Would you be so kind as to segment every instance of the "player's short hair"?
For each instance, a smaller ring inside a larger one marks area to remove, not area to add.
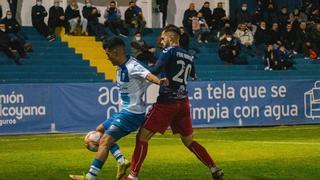
[[[124,42],[121,38],[117,37],[112,37],[110,38],[106,41],[104,41],[103,46],[104,50],[105,49],[111,50],[114,49],[118,47],[123,47],[123,48],[125,47],[125,43]]]
[[[163,31],[163,32],[167,33],[165,32],[171,32],[175,33],[180,36],[181,32],[179,27],[175,25],[171,24],[170,24],[166,26]]]

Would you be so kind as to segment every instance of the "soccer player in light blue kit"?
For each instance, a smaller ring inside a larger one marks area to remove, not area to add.
[[[101,138],[99,143],[99,147],[94,160],[91,165],[88,173],[84,176],[74,175],[69,175],[73,179],[82,179],[95,180],[104,163],[107,159],[109,151],[116,152],[120,152],[119,147],[115,143],[121,138],[138,129],[145,118],[145,113],[146,109],[145,104],[142,99],[147,87],[147,81],[160,85],[168,85],[167,79],[160,79],[151,73],[132,57],[126,56],[125,47],[123,40],[117,37],[113,37],[104,44],[104,48],[109,59],[115,67],[117,65],[117,83],[120,89],[121,109],[120,113],[115,113],[112,117],[97,127],[97,131],[103,129],[105,133]],[[121,179],[121,176],[116,178]]]

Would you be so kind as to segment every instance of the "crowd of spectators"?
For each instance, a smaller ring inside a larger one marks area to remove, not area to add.
[[[236,16],[232,18],[228,17],[224,8],[222,2],[218,2],[215,8],[210,8],[210,2],[204,2],[202,7],[197,8],[194,3],[190,3],[189,7],[184,13],[181,30],[181,45],[184,49],[189,50],[189,37],[194,37],[198,43],[207,43],[215,40],[219,42],[218,52],[221,60],[228,64],[241,64],[246,63],[242,55],[263,57],[266,65],[266,70],[277,69],[287,69],[293,66],[292,60],[293,55],[301,54],[306,59],[317,59],[320,53],[320,5],[311,0],[303,0],[303,5],[290,11],[286,5],[279,6],[272,0],[256,0],[256,5],[255,9],[249,9],[248,3],[243,3],[237,11]],[[92,0],[85,0],[85,5],[80,11],[77,0],[70,0],[68,5],[65,10],[60,5],[60,0],[54,0],[53,6],[49,8],[49,14],[42,4],[42,0],[36,0],[36,4],[32,8],[32,25],[38,32],[50,41],[55,41],[55,31],[57,27],[63,27],[68,35],[90,35],[95,36],[102,41],[107,37],[106,28],[109,28],[113,34],[127,37],[129,28],[133,28],[135,35],[131,44],[135,55],[143,59],[147,62],[152,62],[154,48],[143,41],[142,36],[146,23],[142,10],[134,1],[130,1],[123,17],[116,1],[111,1],[103,13],[104,24],[100,23],[99,19],[102,15],[99,9],[93,6]],[[1,26],[5,27],[2,33],[6,34],[11,43],[7,42],[9,49],[16,49],[22,58],[31,47],[27,41],[27,37],[20,32],[21,27],[15,18],[12,11],[7,11],[5,17],[1,21]],[[164,1],[157,1],[160,10],[163,14],[163,27],[166,23],[168,0]],[[12,42],[18,42],[18,46],[23,48],[13,47]],[[0,5],[0,16],[2,16],[2,9]],[[1,50],[8,52],[2,46]],[[48,15],[48,22],[44,21]]]
[[[107,33],[105,28],[109,28],[112,33],[116,35],[120,35],[126,37],[128,34],[128,28],[133,28],[137,32],[142,33],[145,27],[146,22],[140,7],[136,5],[135,1],[129,1],[129,6],[125,12],[124,19],[122,21],[122,15],[120,10],[117,6],[117,2],[112,0],[102,15],[98,8],[93,6],[92,0],[85,0],[84,6],[80,12],[77,0],[70,0],[68,5],[65,10],[60,5],[60,0],[54,0],[54,5],[50,8],[48,13],[42,4],[42,0],[36,0],[36,4],[32,8],[32,23],[34,28],[42,35],[48,39],[48,41],[55,41],[55,31],[57,27],[63,27],[68,35],[78,35],[76,34],[95,36],[99,39],[102,40],[106,39]],[[100,23],[99,18],[103,15],[104,18],[104,24]],[[47,23],[43,20],[48,16],[48,21]]]
[[[199,11],[197,11],[194,3],[190,4],[189,8],[185,11],[183,21],[183,26],[186,32],[191,36],[195,36],[199,43],[207,42],[214,37],[219,41],[219,56],[226,64],[232,64],[245,63],[240,59],[242,53],[252,57],[257,56],[265,58],[266,70],[279,69],[287,69],[292,67],[292,59],[293,55],[302,54],[305,59],[318,59],[320,52],[320,5],[310,0],[303,0],[303,6],[294,8],[291,13],[285,4],[277,8],[275,1],[271,0],[256,0],[256,9],[249,9],[247,3],[243,3],[238,10],[236,16],[232,19],[226,15],[226,13],[220,1],[215,9],[211,10],[209,2],[205,2]]]

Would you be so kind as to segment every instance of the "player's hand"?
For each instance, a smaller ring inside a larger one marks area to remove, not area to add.
[[[169,86],[169,80],[167,78],[164,78],[160,79],[160,86]]]

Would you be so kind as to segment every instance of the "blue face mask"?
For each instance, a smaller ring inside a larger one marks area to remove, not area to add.
[[[12,19],[12,15],[7,15],[7,17],[6,15],[7,19]]]

